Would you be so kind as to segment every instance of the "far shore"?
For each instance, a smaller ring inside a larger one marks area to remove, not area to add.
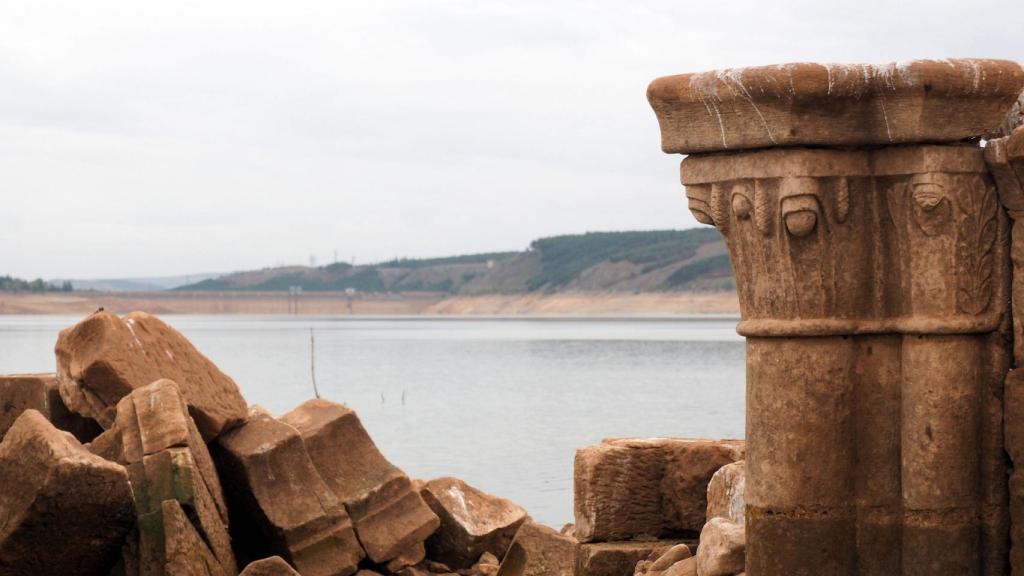
[[[101,308],[119,313],[141,310],[156,314],[218,314],[352,316],[626,316],[649,317],[706,314],[738,314],[739,306],[736,292],[619,294],[613,293],[579,293],[465,296],[453,296],[437,293],[359,294],[352,296],[335,292],[307,292],[296,299],[283,292],[85,292],[40,294],[20,293],[0,293],[0,315],[40,314],[69,315],[87,314]]]

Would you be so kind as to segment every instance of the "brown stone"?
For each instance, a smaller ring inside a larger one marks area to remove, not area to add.
[[[155,546],[163,549],[165,555],[158,564],[149,566],[141,564],[140,575],[148,574],[174,576],[229,576],[235,574],[234,570],[228,571],[222,566],[187,516],[178,500],[171,499],[162,502],[160,511],[156,513],[140,516],[140,547],[145,558],[146,542],[146,534],[156,537],[163,536],[162,542]],[[147,530],[142,527],[149,521],[162,523],[162,530]]]
[[[388,572],[398,572],[400,569],[418,564],[426,558],[426,551],[424,542],[419,542],[412,545],[406,550],[393,558],[386,563],[385,567]]]
[[[181,526],[162,516],[166,500],[175,500],[192,512],[195,527],[204,544],[209,546],[220,567],[225,573],[234,574],[237,570],[228,530],[229,516],[221,485],[209,452],[198,431],[177,385],[173,381],[164,379],[136,389],[118,402],[113,426],[88,446],[92,452],[127,467],[131,481],[139,517],[139,534],[142,545],[139,562],[147,573],[160,573],[173,558],[166,546],[181,538],[191,542],[191,535],[173,536],[166,531]]]
[[[574,571],[576,540],[546,526],[527,520],[520,527],[497,572],[498,576],[572,576]]]
[[[744,571],[745,535],[743,526],[729,521],[723,518],[711,518],[701,532],[700,544],[696,553],[697,573],[701,576],[729,576]]]
[[[696,557],[690,557],[674,564],[661,573],[661,576],[698,576],[698,563]]]
[[[15,374],[13,375],[0,375],[0,440],[7,430],[22,412],[28,409],[36,410],[49,420],[58,429],[72,433],[81,442],[89,442],[102,431],[96,422],[68,411],[60,397],[55,374]]]
[[[1014,265],[1013,307],[1024,298],[1024,229],[1024,189],[1016,167],[1024,149],[1024,134],[991,141],[984,150],[974,142],[934,143],[980,137],[995,128],[1018,95],[1024,78],[1019,66],[1004,61],[923,61],[884,67],[784,66],[658,79],[649,91],[666,150],[696,152],[682,161],[680,176],[694,217],[722,232],[729,250],[742,312],[738,332],[747,338],[746,564],[753,576],[801,574],[1003,574],[1006,561],[1007,496],[1002,403],[1009,351],[1010,256]],[[1021,314],[1013,314],[1018,366],[1024,359]],[[1016,219],[1011,236],[1005,212]]]
[[[411,552],[438,528],[439,520],[412,486],[410,479],[382,455],[362,425],[356,413],[345,406],[324,400],[316,399],[304,403],[280,419],[299,431],[314,464],[328,486],[343,503],[353,522],[356,533],[368,556],[376,563],[386,563],[402,554]]]
[[[140,312],[133,312],[122,319],[108,312],[97,312],[74,326],[62,331],[56,346],[58,377],[61,396],[72,411],[95,420],[105,427],[112,426],[116,403],[133,390],[164,377],[177,382],[204,439],[209,441],[225,430],[244,421],[247,407],[234,381],[204,356],[180,333],[154,316]]]
[[[279,556],[274,556],[267,558],[252,562],[243,570],[240,576],[300,576],[284,559]],[[362,570],[357,575],[362,574]]]
[[[743,457],[743,441],[666,438],[649,439],[613,439],[577,450],[575,461],[575,535],[581,542],[626,540],[633,538],[697,534],[704,522],[707,503],[707,485],[714,473],[723,466]]]
[[[300,434],[292,427],[265,414],[254,412],[244,424],[225,433],[211,446],[232,512],[233,535],[252,557],[258,551],[279,555],[287,560],[304,576],[346,576],[355,572],[364,554],[343,505],[319,476],[305,448]]]
[[[659,572],[664,571],[676,563],[686,559],[692,557],[692,553],[688,544],[677,544],[653,561],[650,567],[650,571]]]
[[[580,543],[576,548],[575,576],[624,576],[633,573],[636,566],[640,561],[653,557],[659,557],[673,547],[681,543],[679,540],[651,540],[649,541],[631,541],[588,543]]]
[[[456,478],[446,477],[430,481],[423,488],[422,497],[440,519],[440,527],[427,541],[428,556],[456,569],[469,567],[485,552],[490,552],[499,558],[503,558],[517,531],[527,518],[526,511],[511,501],[485,493]]]
[[[91,454],[69,433],[59,431],[38,411],[29,408],[19,416],[0,443],[0,513],[0,574],[12,576],[67,576],[73,574],[106,574],[115,564],[121,546],[132,526],[135,515],[128,475],[123,467]]]
[[[925,60],[881,65],[846,65],[803,63],[722,70],[660,78],[652,82],[646,94],[661,126],[663,152],[692,153],[778,146],[856,146],[924,142],[957,141],[986,134],[1003,121],[1024,86],[1024,71],[1014,62],[995,60]]]
[[[745,502],[744,498],[745,482],[745,461],[741,460],[722,467],[714,475],[708,485],[707,510],[706,515],[708,519],[719,517],[741,525],[744,523],[744,516]]]

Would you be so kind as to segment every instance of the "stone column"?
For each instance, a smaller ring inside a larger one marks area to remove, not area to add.
[[[747,573],[753,576],[807,574],[1002,574],[1005,562],[1006,508],[1001,416],[1002,380],[1007,368],[1008,230],[981,148],[974,144],[915,144],[961,140],[982,134],[999,123],[1024,84],[1024,73],[1016,64],[996,61],[942,61],[878,67],[793,65],[669,77],[654,81],[647,94],[659,117],[665,152],[691,153],[680,168],[690,207],[697,220],[720,229],[729,248],[741,303],[740,333],[747,337]]]
[[[1013,340],[1015,369],[1008,374],[1005,384],[1005,424],[1006,450],[1013,463],[1009,484],[1009,507],[1011,519],[1011,563],[1014,574],[1024,574],[1024,369],[1024,308],[1024,126],[1015,129],[1005,137],[990,141],[985,150],[986,160],[998,187],[1001,202],[1012,219],[1011,235]],[[1024,99],[1023,94],[1017,106],[1018,121],[1020,112],[1020,104]]]

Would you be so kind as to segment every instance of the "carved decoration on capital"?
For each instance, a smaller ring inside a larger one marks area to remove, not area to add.
[[[1005,311],[1006,275],[1000,263],[1006,254],[1008,238],[1006,223],[979,147],[923,145],[866,150],[773,149],[751,152],[690,157],[683,161],[682,174],[693,213],[699,221],[715,225],[725,235],[737,281],[743,319],[738,329],[745,334],[846,334],[891,332],[952,333],[992,331]]]

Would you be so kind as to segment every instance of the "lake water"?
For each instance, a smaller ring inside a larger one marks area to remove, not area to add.
[[[352,319],[303,317],[169,316],[164,318],[191,339],[196,346],[236,380],[247,400],[280,415],[313,395],[310,373],[310,328],[314,330],[316,378],[322,396],[353,407],[384,454],[411,475],[424,478],[451,475],[522,504],[537,520],[556,527],[572,520],[572,468],[575,449],[614,436],[679,436],[742,437],[744,433],[744,345],[734,331],[735,318],[613,319],[523,319],[423,318]],[[53,316],[0,316],[0,373],[54,371],[53,347],[59,330],[74,323],[78,318]]]

